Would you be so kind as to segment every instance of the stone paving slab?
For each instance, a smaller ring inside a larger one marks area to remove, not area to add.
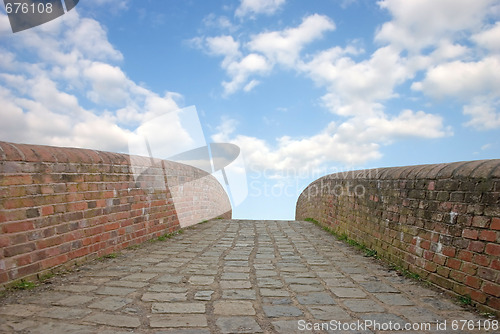
[[[147,334],[270,333],[460,333],[451,329],[452,320],[488,320],[461,307],[437,291],[400,276],[372,259],[364,256],[309,222],[276,221],[215,220],[186,229],[184,233],[162,242],[147,243],[137,249],[124,251],[117,258],[87,263],[68,275],[54,277],[50,283],[29,291],[10,292],[0,300],[0,333],[91,333],[104,334],[143,333]],[[400,326],[420,324],[431,326],[428,330],[386,331],[371,327],[360,327],[350,331],[340,325],[368,324],[368,320],[385,327],[391,323]],[[447,324],[447,331],[437,329],[437,324]]]

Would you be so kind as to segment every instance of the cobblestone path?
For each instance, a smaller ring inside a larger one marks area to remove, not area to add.
[[[46,284],[34,290],[16,293],[0,300],[0,333],[80,333],[116,334],[127,333],[174,333],[178,334],[233,333],[374,333],[382,330],[402,328],[406,324],[415,328],[397,333],[463,333],[471,330],[452,330],[452,321],[471,320],[477,323],[486,319],[465,310],[442,295],[386,269],[371,258],[365,257],[310,222],[223,220],[216,220],[187,229],[183,233],[165,241],[145,244],[138,249],[125,251],[116,258],[91,263],[64,277],[56,277],[51,285]],[[335,331],[345,326],[355,330]]]

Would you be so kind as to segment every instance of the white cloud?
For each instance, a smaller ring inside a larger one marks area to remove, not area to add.
[[[304,18],[302,22],[298,27],[285,29],[280,31],[267,32],[253,35],[248,43],[243,45],[251,52],[245,53],[241,43],[229,35],[203,38],[199,37],[191,39],[189,43],[193,46],[205,50],[209,55],[224,56],[220,66],[229,74],[230,80],[222,83],[224,90],[224,95],[228,96],[240,90],[250,91],[260,82],[252,77],[257,75],[261,76],[269,74],[275,65],[279,64],[296,68],[300,66],[299,56],[304,47],[309,43],[321,37],[325,31],[335,30],[335,24],[326,16],[314,14]]]
[[[94,62],[82,72],[84,76],[90,81],[92,88],[87,94],[90,100],[97,104],[110,105],[119,105],[128,100],[129,93],[127,87],[131,84],[119,67],[104,63],[98,62]]]
[[[378,2],[380,7],[389,11],[393,15],[393,20],[383,24],[376,36],[376,40],[382,42],[387,42],[399,47],[414,51],[418,51],[425,47],[434,45],[442,39],[447,39],[451,38],[461,31],[468,30],[474,31],[481,28],[484,17],[497,0],[442,0],[438,1],[432,0],[407,0],[403,1],[395,0],[383,0]]]
[[[0,119],[0,140],[40,144],[82,147],[123,152],[127,151],[129,137],[132,129],[151,118],[177,110],[178,94],[168,93],[162,96],[142,87],[129,79],[117,63],[123,59],[122,54],[112,46],[103,27],[96,20],[80,17],[77,11],[72,11],[58,19],[16,35],[11,32],[0,35],[0,42],[10,44],[9,53],[0,49],[0,53],[8,56],[0,68]],[[168,130],[172,136],[185,134],[186,130],[178,126]],[[9,21],[6,15],[0,13],[0,27]]]
[[[335,30],[335,24],[327,16],[315,14],[304,18],[303,22],[298,27],[292,28],[288,28],[281,31],[266,32],[255,35],[248,44],[249,49],[255,52],[259,52],[263,54],[272,61],[289,66],[294,66],[304,46],[322,36],[324,32]]]
[[[286,0],[241,0],[240,6],[236,9],[235,15],[239,17],[250,16],[257,14],[261,14],[272,15],[284,5]]]
[[[259,138],[242,135],[234,135],[237,124],[235,120],[225,119],[217,129],[219,131],[211,137],[216,142],[230,142],[239,146],[244,154],[247,165],[254,170],[266,170],[272,173],[280,174],[284,170],[294,170],[298,173],[317,169],[329,163],[339,163],[350,166],[361,164],[382,157],[381,146],[388,144],[399,138],[438,138],[451,135],[451,129],[444,129],[442,117],[426,113],[422,111],[414,112],[410,110],[404,110],[398,116],[390,118],[383,114],[373,115],[369,117],[353,117],[344,122],[339,124],[332,122],[317,134],[309,137],[301,138],[294,138],[287,136],[277,138],[274,146]]]
[[[388,46],[377,49],[369,59],[358,62],[345,55],[357,52],[349,48],[343,49],[336,47],[319,53],[308,63],[304,64],[302,68],[317,84],[325,85],[329,92],[323,98],[324,103],[329,107],[331,111],[337,114],[346,116],[369,112],[372,108],[366,106],[374,106],[376,101],[385,100],[395,96],[394,87],[408,79],[412,75],[408,71],[406,65],[394,48]]]
[[[476,98],[469,104],[464,106],[463,113],[471,118],[465,125],[474,128],[478,130],[492,130],[500,127],[500,112],[498,111],[500,108],[500,99],[494,100]]]
[[[222,83],[226,96],[234,93],[243,87],[248,90],[251,90],[257,82],[253,80],[247,83],[249,77],[256,74],[262,75],[267,73],[271,70],[272,66],[268,63],[266,58],[258,54],[251,53],[239,61],[233,61],[225,66],[226,70],[231,77],[231,81],[225,81]]]
[[[496,22],[496,24],[489,29],[480,32],[472,36],[472,40],[482,47],[491,51],[496,52],[500,52],[500,22]]]
[[[428,70],[423,81],[414,83],[413,89],[422,91],[426,94],[435,98],[452,97],[457,97],[461,99],[468,99],[477,96],[478,94],[483,95],[493,94],[500,97],[500,57],[496,56],[490,56],[476,62],[455,61],[441,64],[434,67]]]

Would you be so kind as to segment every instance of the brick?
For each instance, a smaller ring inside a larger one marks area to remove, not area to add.
[[[3,235],[4,236],[0,235],[0,248],[4,248],[10,245],[10,240],[7,236]]]
[[[461,267],[460,269],[461,271],[470,275],[475,275],[477,272],[478,267],[476,264],[465,262],[463,262]]]
[[[462,237],[469,239],[477,240],[478,238],[479,232],[477,230],[465,229],[464,229],[462,233]]]
[[[451,268],[454,269],[459,269],[462,263],[461,261],[453,258],[448,258],[448,260],[446,262],[446,266]]]
[[[10,246],[5,248],[4,251],[4,256],[6,257],[10,257],[21,254],[25,254],[34,251],[36,248],[34,243],[30,242],[25,244]]]
[[[27,222],[17,222],[4,224],[2,225],[2,229],[3,233],[15,233],[27,231],[32,230],[34,229],[34,225],[33,222],[29,221]]]
[[[447,257],[439,254],[435,254],[433,258],[433,262],[434,262],[440,265],[444,265],[446,262]]]
[[[485,303],[487,298],[486,294],[476,290],[471,290],[470,297],[471,295],[471,299],[476,301],[482,304],[484,304]]]
[[[456,253],[456,249],[455,247],[447,246],[443,246],[442,250],[442,254],[449,257],[455,257]]]
[[[490,228],[493,230],[500,230],[500,218],[497,217],[493,217],[491,223]]]
[[[497,239],[497,232],[494,231],[484,230],[480,232],[479,237],[480,240],[489,241],[496,241]]]
[[[477,277],[473,276],[467,276],[465,282],[465,284],[476,289],[479,289],[481,285],[482,281],[482,280]]]
[[[500,244],[489,243],[486,245],[485,252],[486,254],[494,256],[500,256]]]
[[[500,270],[500,260],[498,259],[493,259],[493,261],[491,263],[490,268],[496,270]]]
[[[54,206],[50,205],[49,206],[45,206],[41,207],[41,214],[42,216],[46,216],[50,215],[54,213]]]
[[[488,294],[492,295],[496,297],[500,297],[500,285],[488,282],[486,282],[483,284],[482,291]]]
[[[436,271],[439,275],[444,277],[447,278],[449,277],[449,274],[451,270],[443,266],[438,266]]]
[[[490,263],[490,258],[487,256],[479,254],[475,254],[477,255],[474,255],[473,262],[479,265],[487,267]]]
[[[484,279],[485,280],[491,281],[495,281],[497,277],[497,271],[487,268],[479,267],[477,271],[477,276]]]
[[[473,257],[474,252],[473,254],[472,252],[465,250],[460,250],[458,253],[457,258],[464,261],[471,262]]]
[[[483,228],[487,228],[490,222],[490,218],[489,217],[481,216],[474,216],[472,222],[472,226],[477,227]]]
[[[54,267],[62,264],[68,261],[68,256],[65,254],[63,254],[58,256],[46,259],[42,261],[41,262],[41,267],[45,269]]]
[[[468,250],[475,252],[480,253],[484,251],[485,246],[484,242],[478,241],[471,241],[469,245]]]

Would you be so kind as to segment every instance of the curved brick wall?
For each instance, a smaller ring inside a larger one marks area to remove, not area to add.
[[[66,148],[0,142],[0,284],[31,276],[62,264],[71,263],[91,257],[98,257],[208,219],[218,217],[231,218],[231,206],[225,191],[214,177],[198,169],[178,163],[135,156],[84,149]]]
[[[423,278],[458,295],[469,296],[484,309],[500,311],[500,159],[442,164],[376,169],[334,174],[323,177],[310,184],[299,197],[296,208],[296,220],[312,218],[340,233],[345,233],[351,238],[377,251],[378,255],[419,275]]]

